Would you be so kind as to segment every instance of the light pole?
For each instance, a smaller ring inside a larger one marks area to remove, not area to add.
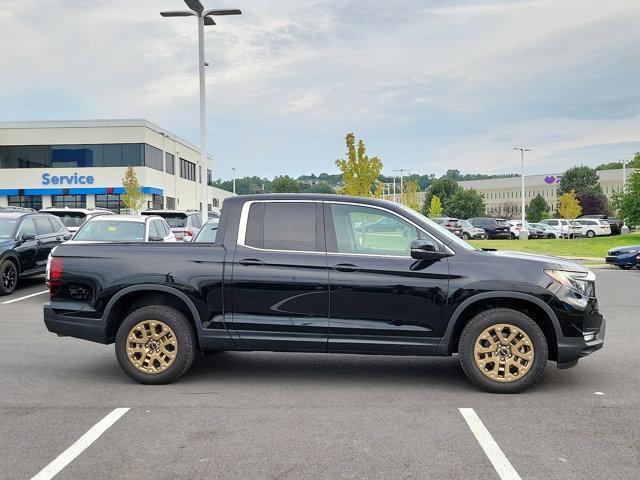
[[[396,202],[396,178],[394,175],[393,180],[393,202]]]
[[[236,194],[236,174],[235,176],[236,169],[237,168],[233,167],[231,169],[233,172],[232,184],[233,186],[232,190],[234,195]],[[264,191],[264,186],[263,189]]]
[[[626,163],[627,163],[623,158],[622,163],[623,176],[622,189],[623,193],[627,192],[626,191]]]
[[[237,9],[219,10],[205,10],[200,0],[184,0],[190,10],[180,11],[171,11],[159,12],[162,17],[175,17],[196,16],[198,20],[199,69],[200,112],[201,167],[202,171],[201,176],[207,176],[206,130],[206,108],[205,85],[204,34],[204,26],[216,24],[211,16],[241,15],[241,11]],[[208,218],[208,184],[206,180],[201,177],[202,183],[202,223],[204,224]]]
[[[519,237],[525,239],[529,236],[525,226],[525,216],[526,218],[525,209],[525,191],[524,168],[524,152],[532,151],[530,149],[521,147],[514,147],[514,150],[519,150],[521,153],[521,211],[522,227],[521,232],[527,232],[523,234]]]
[[[407,169],[401,168],[400,169],[392,170],[396,172],[400,172],[400,203],[402,203],[403,197],[403,175],[406,170],[407,172]],[[395,183],[395,177],[394,179],[394,185]]]

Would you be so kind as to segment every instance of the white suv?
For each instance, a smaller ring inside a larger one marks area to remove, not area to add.
[[[573,223],[568,220],[562,219],[547,219],[539,222],[540,224],[547,225],[551,230],[556,237],[557,238],[573,238],[582,235],[582,227]],[[545,232],[548,239],[549,233]]]
[[[87,221],[97,216],[104,215],[113,215],[114,213],[110,210],[99,208],[81,208],[59,207],[48,207],[40,210],[41,213],[47,213],[59,217],[69,232],[74,233]]]
[[[599,219],[580,218],[576,220],[581,226],[582,231],[582,235],[592,238],[596,236],[606,236],[611,235],[611,228],[609,223],[605,220]]]

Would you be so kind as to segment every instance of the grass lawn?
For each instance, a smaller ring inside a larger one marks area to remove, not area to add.
[[[576,257],[580,258],[593,257],[604,259],[609,249],[620,246],[627,245],[640,245],[640,232],[635,232],[626,236],[619,235],[588,239],[589,238],[579,238],[571,240],[559,239],[540,239],[524,241],[516,240],[472,240],[469,243],[478,248],[494,248],[498,250],[520,251],[567,257]]]

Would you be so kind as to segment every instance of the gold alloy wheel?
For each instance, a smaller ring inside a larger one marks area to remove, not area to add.
[[[127,343],[126,347],[128,359],[135,368],[143,373],[152,374],[160,373],[165,371],[174,363],[178,350],[178,346],[174,332],[163,322],[156,320],[144,320],[133,327],[127,337]]]
[[[512,324],[498,324],[485,329],[477,338],[474,345],[474,358],[477,366],[484,375],[493,380],[500,382],[510,382],[523,378],[532,366],[535,354],[532,341],[524,331]]]

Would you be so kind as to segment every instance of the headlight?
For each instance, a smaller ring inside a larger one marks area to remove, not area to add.
[[[560,270],[545,270],[546,274],[557,282],[583,296],[588,297],[594,296],[594,289],[595,275],[592,271],[586,272],[576,272]]]

